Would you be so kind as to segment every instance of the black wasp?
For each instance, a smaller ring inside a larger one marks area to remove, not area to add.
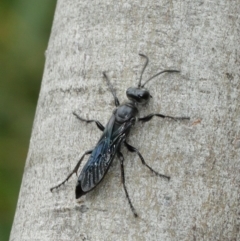
[[[105,72],[103,74],[107,82],[109,88],[114,98],[116,108],[105,128],[98,120],[88,120],[81,117],[74,113],[73,114],[80,120],[89,123],[94,122],[103,133],[100,138],[95,148],[84,153],[73,170],[63,182],[56,186],[50,189],[51,190],[58,188],[66,182],[73,174],[77,172],[82,161],[86,155],[91,154],[88,160],[82,170],[78,178],[75,192],[76,194],[76,198],[79,198],[95,188],[103,179],[116,155],[119,158],[121,166],[121,175],[123,187],[131,209],[135,217],[138,216],[129,196],[125,183],[124,164],[124,158],[121,150],[122,144],[131,152],[135,152],[139,157],[145,166],[158,176],[163,177],[169,180],[170,177],[159,173],[152,169],[146,162],[138,150],[127,142],[127,138],[132,127],[137,121],[147,122],[151,120],[154,116],[176,120],[191,119],[187,117],[175,117],[158,114],[153,113],[143,117],[137,118],[138,112],[138,105],[147,104],[152,96],[147,89],[144,88],[145,84],[162,73],[167,73],[180,72],[177,70],[164,70],[156,74],[150,78],[142,85],[141,82],[144,71],[148,64],[148,57],[142,54],[138,54],[146,59],[145,64],[141,72],[140,79],[137,87],[131,87],[127,89],[126,94],[129,100],[129,101],[121,105],[120,104],[115,92]]]

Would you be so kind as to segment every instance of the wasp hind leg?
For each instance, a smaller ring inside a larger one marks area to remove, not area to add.
[[[152,113],[148,115],[143,117],[138,118],[139,121],[146,122],[150,121],[154,116],[156,116],[162,118],[167,118],[175,120],[175,121],[180,120],[190,120],[190,118],[188,117],[174,117],[161,114],[156,113]]]
[[[86,151],[80,159],[77,164],[73,170],[67,177],[64,181],[56,186],[55,186],[50,189],[51,193],[54,189],[58,189],[58,188],[66,183],[75,172],[77,176],[77,172],[83,159],[84,159],[85,155],[87,155],[91,154],[93,150],[88,150],[90,151]]]
[[[138,215],[132,203],[130,198],[125,184],[125,180],[124,165],[124,159],[123,154],[119,151],[118,150],[117,154],[120,161],[121,167],[121,176],[122,182],[126,196],[128,200],[128,202],[132,211],[134,215],[134,217],[138,217]]]

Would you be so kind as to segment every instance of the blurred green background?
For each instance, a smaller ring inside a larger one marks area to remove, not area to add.
[[[0,196],[0,241],[9,240],[9,236],[13,220],[26,157],[27,155],[30,136],[43,72],[44,64],[44,55],[50,34],[54,13],[56,1],[44,0],[39,1],[21,0],[1,0],[0,3]]]

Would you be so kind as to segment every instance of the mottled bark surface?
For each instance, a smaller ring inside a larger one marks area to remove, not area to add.
[[[20,194],[10,240],[125,240],[163,240],[167,241],[180,240],[239,240],[240,218],[239,201],[240,167],[240,121],[239,42],[240,38],[239,1],[168,1],[111,1],[59,0],[57,6],[48,48],[46,52],[46,63]],[[191,116],[191,121],[174,121],[155,118],[150,122],[144,124],[138,123],[131,132],[129,143],[138,148],[148,164],[161,173],[172,176],[169,182],[154,175],[142,165],[138,157],[124,149],[126,182],[131,199],[140,217],[134,218],[122,188],[119,161],[115,160],[104,180],[94,191],[77,201],[74,195],[76,176],[72,177],[66,185],[52,193],[48,189],[61,182],[74,167],[81,155],[95,145],[101,133],[94,124],[87,124],[80,122],[72,115],[73,111],[86,118],[95,118],[105,125],[114,110],[113,99],[102,76],[102,71],[107,71],[121,101],[126,100],[125,92],[128,87],[137,85],[144,60],[138,56],[139,51],[149,56],[150,62],[143,79],[150,77],[162,69],[169,68],[182,70],[180,74],[168,74],[158,77],[147,85],[153,97],[148,105],[140,109],[141,116],[154,112],[175,116]]]

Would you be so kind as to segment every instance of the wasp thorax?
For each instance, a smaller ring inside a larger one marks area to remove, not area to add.
[[[129,100],[133,100],[131,101],[136,102],[140,104],[144,104],[148,102],[151,96],[148,90],[143,88],[142,88],[131,87],[127,89],[126,94]]]
[[[133,118],[138,114],[138,110],[134,104],[130,103],[125,103],[127,104],[124,104],[118,107],[115,113],[116,119],[119,122],[123,122],[128,121]]]

